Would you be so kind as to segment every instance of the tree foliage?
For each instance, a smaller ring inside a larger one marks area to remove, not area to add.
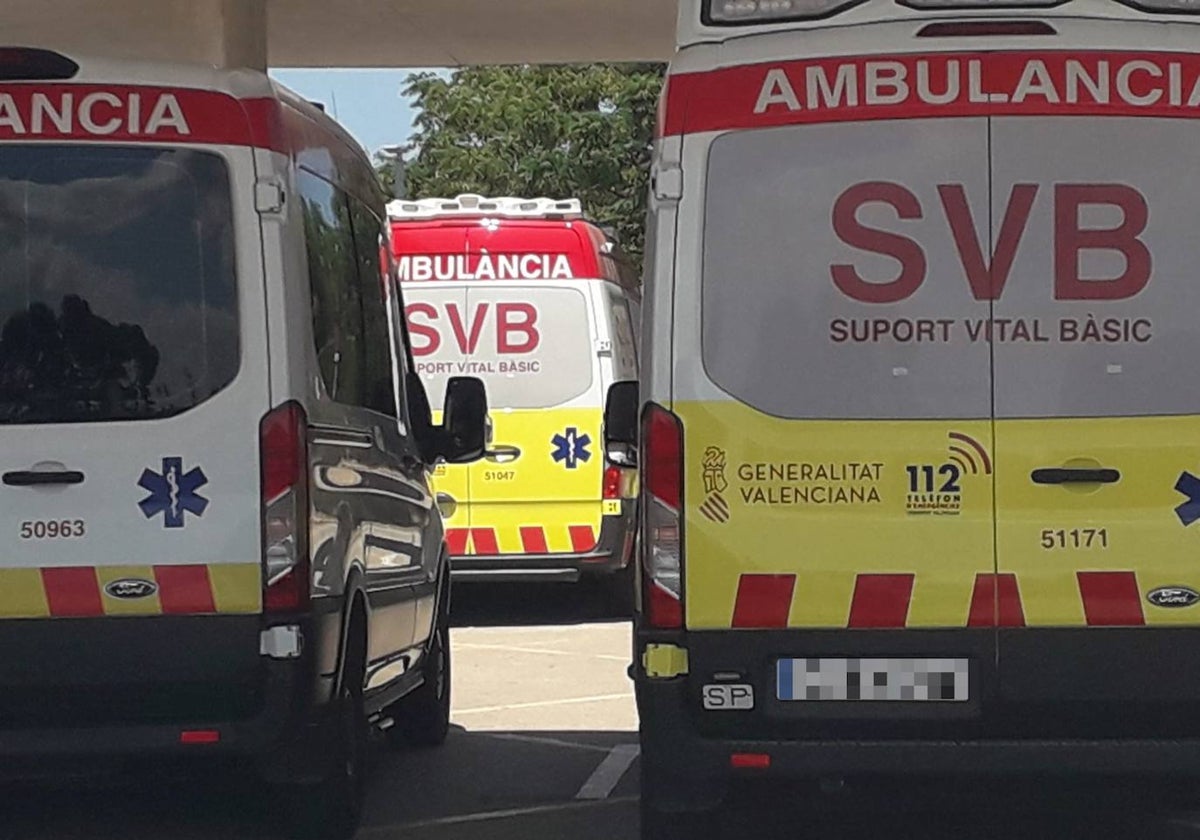
[[[617,230],[625,250],[635,259],[640,258],[652,138],[663,66],[647,64],[630,65],[595,64],[572,66],[513,66],[463,68],[447,77],[432,73],[411,74],[405,90],[418,109],[414,134],[407,149],[407,196],[417,198],[473,192],[493,196],[512,195],[580,198],[589,216]],[[390,183],[391,167],[381,162],[380,173]]]

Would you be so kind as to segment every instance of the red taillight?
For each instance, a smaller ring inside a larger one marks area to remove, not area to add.
[[[643,419],[644,463],[644,478],[648,492],[678,513],[682,496],[682,480],[681,459],[682,437],[679,421],[674,415],[658,406],[650,404]]]
[[[199,745],[220,743],[220,732],[216,730],[184,730],[180,732],[179,742],[183,745]]]
[[[769,769],[771,762],[771,758],[769,754],[759,753],[735,753],[730,755],[730,764],[732,768],[739,769]]]
[[[304,409],[296,403],[289,402],[277,408],[265,417],[260,426],[262,485],[262,500],[264,505],[268,505],[300,482],[306,470],[307,452],[307,424]]]
[[[270,412],[260,424],[260,451],[264,584],[264,612],[295,612],[308,607],[310,597],[308,546],[308,425],[304,408],[290,401]]]
[[[643,614],[648,626],[657,629],[679,629],[683,627],[682,583],[683,549],[680,511],[683,494],[682,456],[682,427],[677,417],[659,406],[650,403],[643,416],[641,463],[644,483],[643,506],[644,547],[643,552]]]
[[[603,480],[603,499],[608,500],[621,499],[621,484],[622,474],[620,468],[613,466],[608,466],[605,470]]]

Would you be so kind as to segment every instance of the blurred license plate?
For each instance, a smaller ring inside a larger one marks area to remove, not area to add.
[[[963,702],[969,699],[969,659],[960,658],[796,658],[777,660],[777,698],[784,701],[922,701]]]

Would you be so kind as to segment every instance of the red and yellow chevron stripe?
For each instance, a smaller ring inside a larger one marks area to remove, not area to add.
[[[518,527],[514,535],[493,527],[463,528],[447,528],[446,541],[451,556],[538,555],[560,553],[584,554],[594,550],[598,542],[598,535],[595,526],[584,524],[575,524],[553,529],[538,525]]]
[[[66,618],[137,615],[254,614],[261,610],[262,571],[258,563],[245,564],[113,566],[18,569],[0,569],[0,618]],[[105,590],[108,584],[125,579],[151,581],[158,587],[154,593],[140,598],[115,598]]]
[[[1141,626],[1147,624],[1140,588],[1135,571],[1077,571],[1076,576],[1077,589],[1087,626]],[[892,574],[857,574],[847,614],[846,627],[853,629],[903,628],[907,626],[916,575],[907,573]],[[732,628],[787,628],[797,588],[803,584],[803,576],[794,574],[741,574],[731,620]],[[989,574],[976,574],[966,621],[967,627],[1025,627],[1026,621],[1017,575],[1013,573]]]

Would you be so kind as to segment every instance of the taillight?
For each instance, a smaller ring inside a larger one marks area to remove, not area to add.
[[[603,499],[608,500],[615,500],[621,498],[621,484],[622,474],[620,468],[611,465],[606,467],[603,478]]]
[[[310,593],[308,546],[308,470],[307,419],[303,407],[291,401],[278,407],[265,416],[260,425],[260,451],[264,586],[264,612],[293,612],[303,610],[309,605]]]
[[[682,451],[682,427],[677,417],[659,406],[650,403],[643,416],[641,465],[643,470],[645,547],[643,559],[643,614],[649,626],[658,629],[679,629],[683,627],[681,503],[683,498]]]

